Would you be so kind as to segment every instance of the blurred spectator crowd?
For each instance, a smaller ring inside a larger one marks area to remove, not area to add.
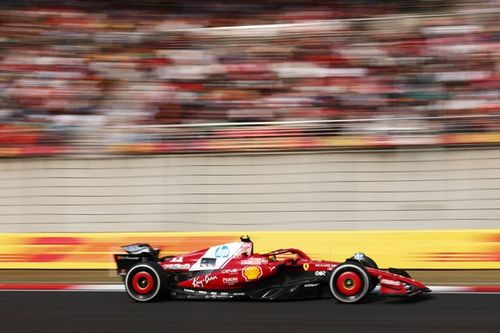
[[[189,136],[195,136],[198,124],[220,124],[213,127],[252,122],[294,122],[294,136],[300,122],[328,124],[326,130],[328,135],[403,134],[431,134],[500,131],[500,1],[378,1],[374,0],[328,1],[297,0],[293,1],[201,1],[69,1],[2,0],[0,6],[0,147],[77,145],[92,142],[141,142],[162,134],[154,125],[171,125],[182,138],[182,128],[189,128]],[[105,129],[122,127],[111,135]]]

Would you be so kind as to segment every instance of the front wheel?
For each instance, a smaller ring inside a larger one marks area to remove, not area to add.
[[[370,287],[370,280],[368,274],[362,266],[356,263],[347,262],[339,265],[332,271],[329,282],[330,291],[335,299],[342,303],[355,303],[360,301],[368,294]]]
[[[125,285],[127,293],[131,298],[138,302],[145,302],[157,300],[160,296],[164,294],[165,288],[165,283],[163,275],[164,273],[160,266],[157,263],[145,261],[132,267],[128,272],[125,278]]]
[[[363,266],[371,268],[378,269],[378,266],[374,260],[363,253],[357,253],[352,257],[347,260],[355,260],[362,264]],[[379,282],[378,278],[374,276],[370,276],[370,286],[368,292],[369,292],[373,291]]]

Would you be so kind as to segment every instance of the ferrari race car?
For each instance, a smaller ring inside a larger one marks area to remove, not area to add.
[[[127,293],[134,300],[140,302],[154,301],[161,298],[186,299],[241,299],[274,300],[318,298],[332,297],[342,303],[354,303],[360,301],[378,285],[380,295],[409,297],[432,291],[423,284],[411,278],[408,273],[402,270],[391,268],[387,271],[378,269],[377,264],[361,252],[341,263],[321,260],[313,260],[300,250],[291,248],[277,250],[262,254],[253,253],[253,244],[247,236],[236,242],[213,246],[209,248],[175,256],[159,257],[160,250],[144,243],[122,246],[128,254],[115,254],[114,258],[117,265],[117,273],[123,277]]]

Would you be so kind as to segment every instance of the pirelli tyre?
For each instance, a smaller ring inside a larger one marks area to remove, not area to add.
[[[330,290],[334,298],[343,303],[355,303],[361,301],[368,293],[371,287],[370,278],[362,265],[358,263],[349,261],[335,267],[330,276],[329,283]]]
[[[165,294],[166,289],[166,285],[163,271],[157,263],[148,261],[144,261],[132,267],[128,272],[125,278],[125,285],[127,294],[133,299],[138,302],[146,302],[155,301]]]
[[[363,266],[371,268],[378,269],[378,266],[374,260],[363,253],[356,253],[355,255],[348,259],[348,261],[351,260],[355,260],[362,264]],[[370,276],[370,286],[368,292],[369,292],[373,291],[379,282],[378,278],[374,276]]]

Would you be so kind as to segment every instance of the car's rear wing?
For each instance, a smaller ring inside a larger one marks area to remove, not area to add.
[[[116,263],[117,267],[117,274],[124,276],[132,266],[141,261],[152,261],[157,262],[159,257],[160,249],[151,247],[148,243],[138,243],[122,246],[127,254],[114,254],[114,259]]]

